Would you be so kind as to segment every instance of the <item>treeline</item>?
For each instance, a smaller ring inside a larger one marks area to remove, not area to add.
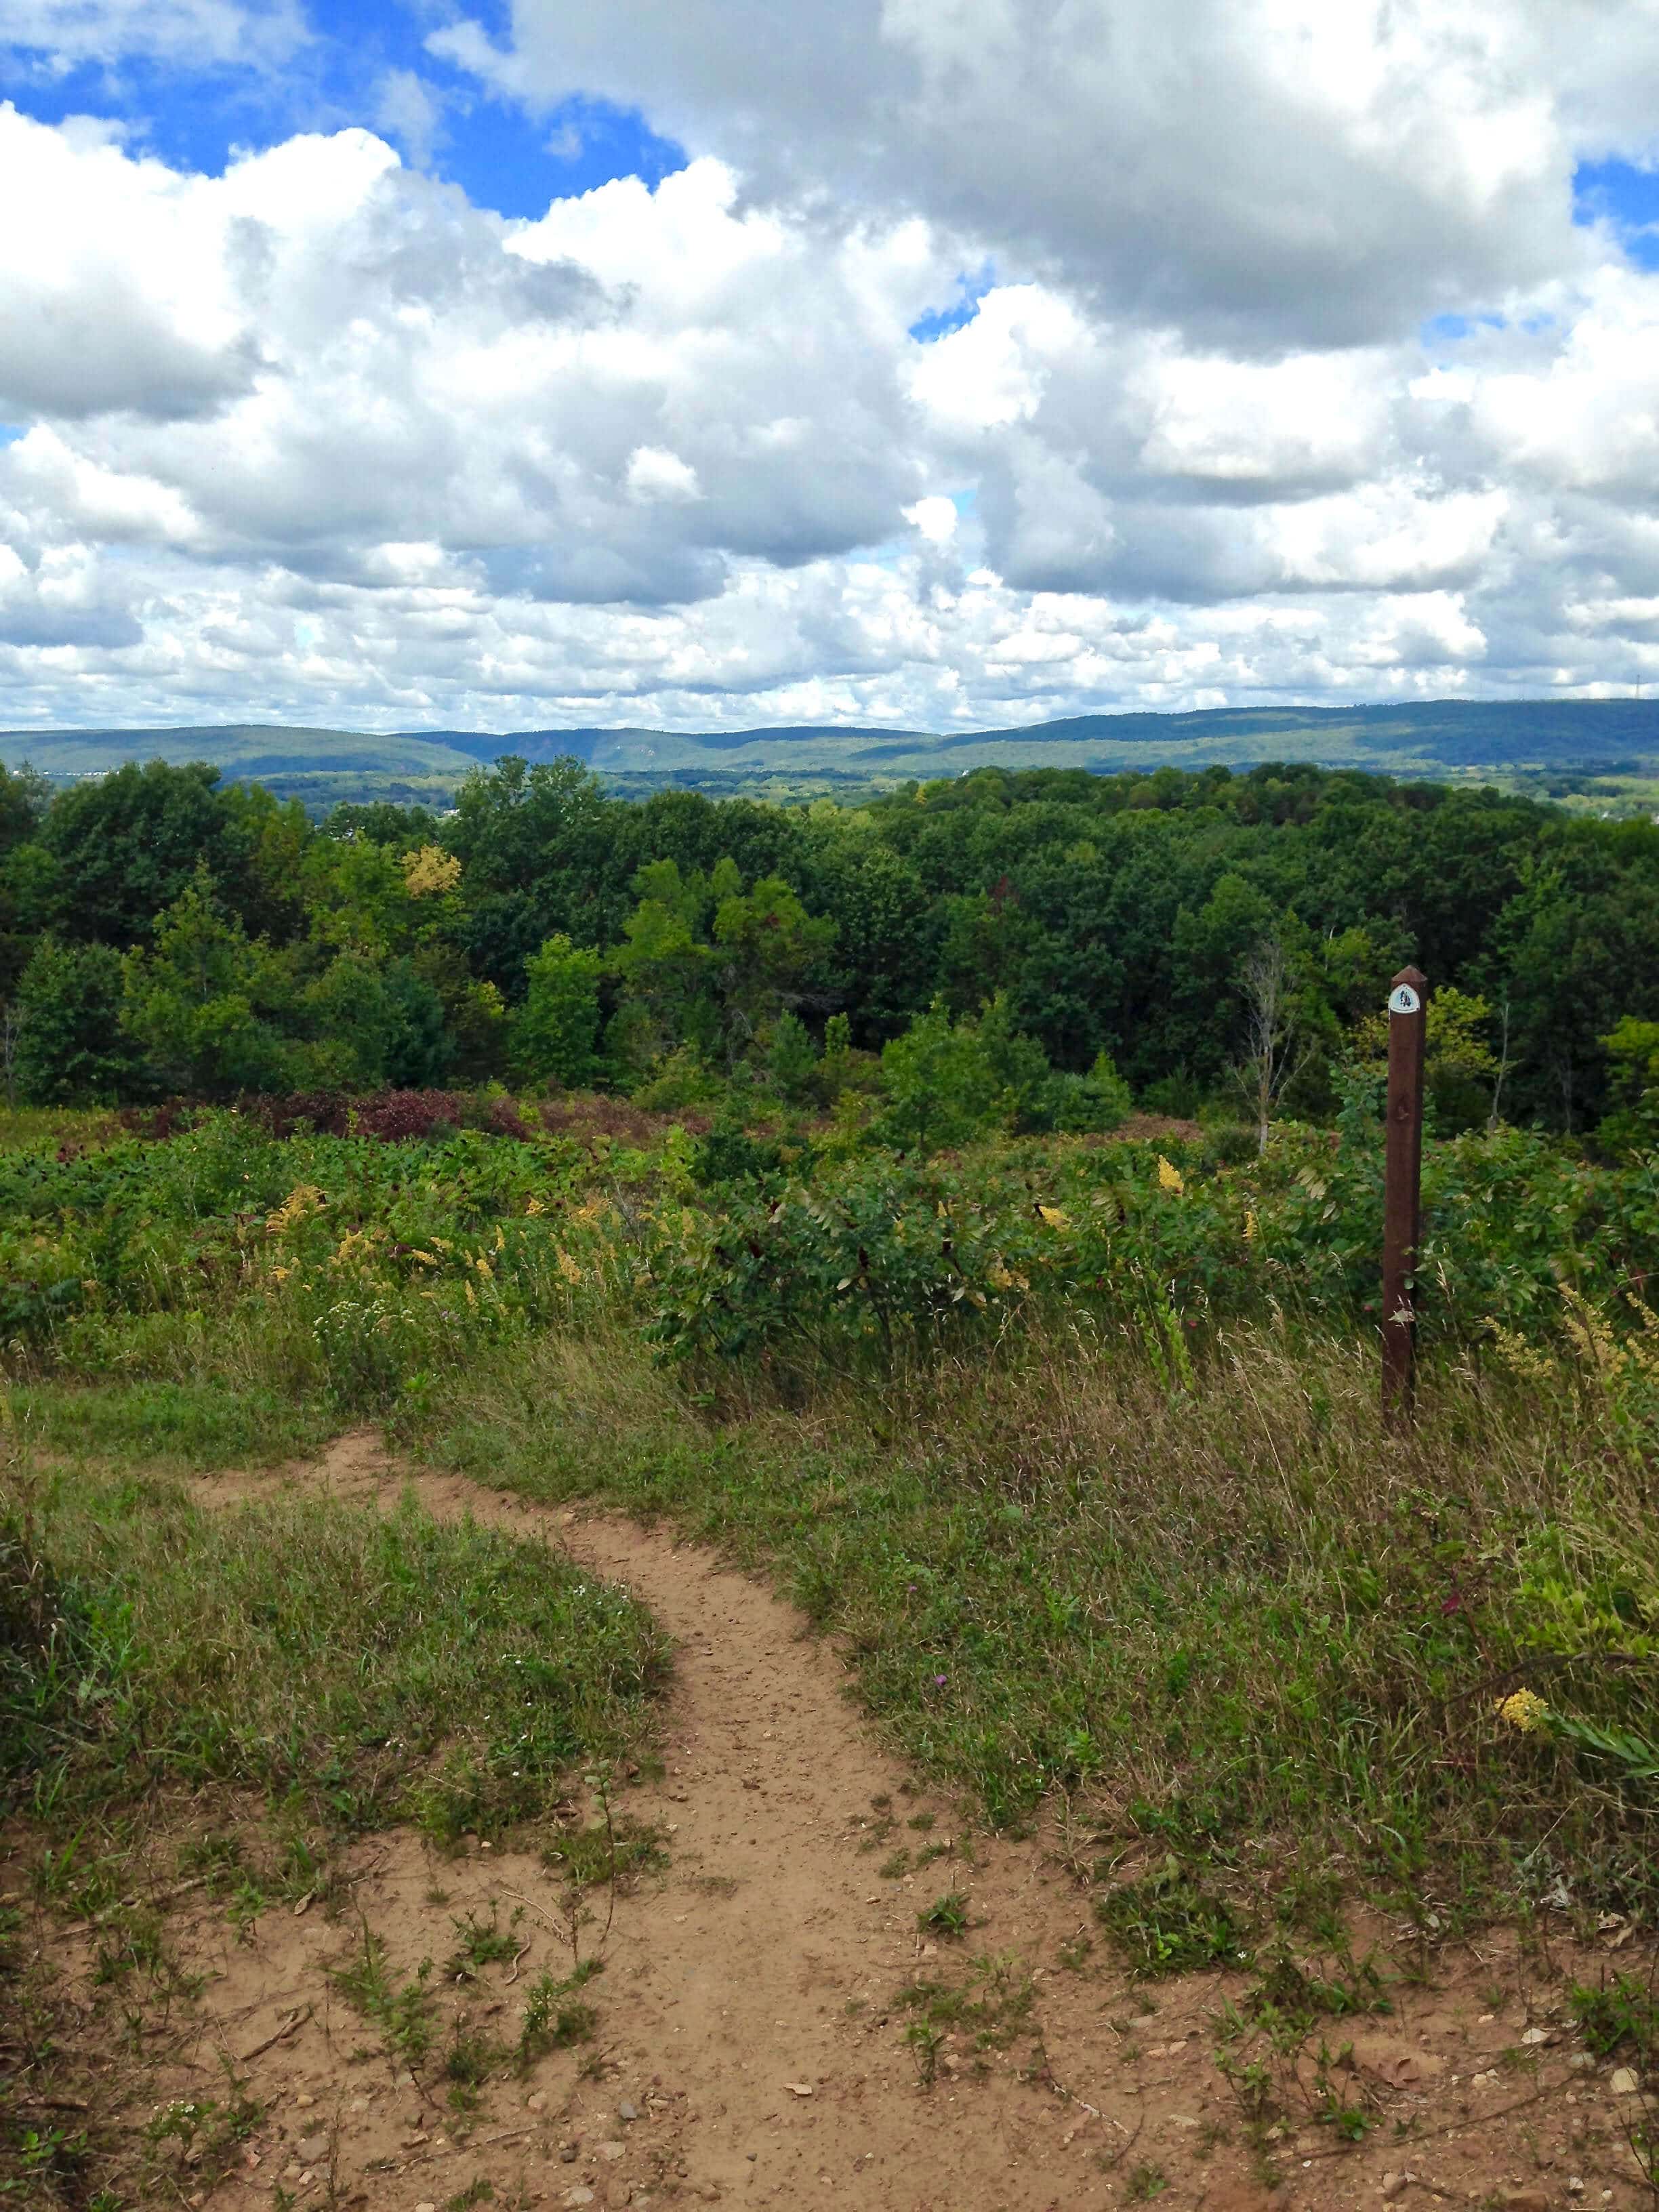
[[[864,1097],[922,1149],[992,1114],[1033,1128],[1109,1127],[1129,1097],[1164,1113],[1330,1115],[1353,1071],[1375,1067],[1388,977],[1414,960],[1431,980],[1431,1082],[1442,1127],[1533,1121],[1622,1146],[1653,1141],[1659,1072],[1659,827],[1582,819],[1504,794],[1298,767],[1097,776],[1081,770],[979,771],[846,809],[827,799],[794,807],[665,791],[641,802],[616,799],[574,760],[533,767],[510,758],[470,777],[448,815],[387,805],[341,805],[318,824],[256,786],[222,786],[210,767],[134,766],[53,794],[28,773],[0,774],[0,1054],[10,1096],[40,1103],[485,1083],[611,1087],[668,1108],[751,1086],[798,1108]]]

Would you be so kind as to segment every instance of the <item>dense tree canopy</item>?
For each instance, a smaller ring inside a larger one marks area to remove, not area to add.
[[[1132,1086],[1145,1103],[1188,1112],[1231,1095],[1248,1049],[1245,973],[1263,946],[1275,947],[1297,1047],[1284,1109],[1315,1117],[1333,1112],[1342,1068],[1375,1060],[1375,1017],[1389,975],[1413,959],[1449,1000],[1434,1092],[1447,1122],[1495,1114],[1574,1130],[1644,1128],[1644,1054],[1622,1043],[1659,1018],[1659,827],[1578,817],[1494,791],[1289,767],[1124,775],[984,769],[862,804],[782,806],[672,790],[641,803],[613,799],[579,763],[506,760],[471,777],[448,817],[381,805],[343,808],[318,827],[257,787],[222,786],[210,767],[133,766],[49,796],[36,779],[0,772],[0,994],[14,1036],[13,1086],[40,1099],[486,1078],[642,1087],[749,1074],[787,1100],[820,1103],[907,1036],[888,1067],[891,1112],[951,1127],[982,1093],[1046,1126],[1095,1112],[1080,1090],[1062,1110],[1031,1070]],[[951,1112],[921,1103],[939,1085],[960,1094]],[[1036,1056],[1016,1084],[1007,1073],[1015,1046]]]

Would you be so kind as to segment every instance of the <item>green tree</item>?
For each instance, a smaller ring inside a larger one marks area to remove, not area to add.
[[[251,943],[236,917],[225,915],[216,902],[212,881],[204,866],[179,897],[157,920],[154,951],[135,950],[125,959],[121,1020],[125,1031],[141,1044],[161,1082],[176,1089],[213,1096],[290,1087],[295,1056],[272,1015],[296,1011],[292,981],[263,944]]]
[[[712,932],[720,956],[718,971],[729,1059],[736,1059],[761,1031],[798,1003],[809,975],[821,964],[836,940],[834,921],[811,915],[791,886],[779,876],[761,877],[746,895],[734,864],[724,858],[714,870],[709,888],[715,902]]]
[[[27,1103],[41,1104],[108,1103],[133,1095],[143,1084],[139,1054],[119,1024],[123,993],[123,960],[118,950],[102,945],[67,945],[48,935],[39,940],[21,978],[15,1003],[15,1024],[13,1076],[18,1095]]]
[[[925,1157],[936,1149],[960,1146],[995,1120],[1001,1092],[994,1067],[972,1024],[953,1025],[945,1006],[938,1003],[883,1048],[880,1066],[888,1103],[873,1128],[880,1140]]]
[[[1608,1060],[1613,1109],[1597,1127],[1598,1141],[1614,1154],[1659,1149],[1659,1021],[1644,1020],[1628,1015],[1622,1018],[1603,1041]]]
[[[58,866],[52,926],[59,936],[124,946],[150,942],[157,915],[179,898],[204,865],[220,883],[240,884],[247,878],[248,839],[235,805],[218,787],[219,771],[204,763],[174,766],[155,760],[141,768],[131,763],[96,781],[76,784],[56,796],[39,831],[37,839]]]
[[[796,1013],[785,1012],[773,1026],[767,1045],[767,1068],[773,1086],[787,1103],[797,1105],[806,1103],[816,1090],[821,1063],[810,1031]]]
[[[623,940],[611,963],[622,985],[623,1001],[606,1041],[621,1075],[636,1079],[663,1055],[682,1042],[706,1050],[713,1047],[718,1030],[718,1012],[712,994],[714,952],[702,937],[701,927],[709,888],[698,872],[684,878],[677,863],[669,859],[647,865],[635,877],[640,902],[624,924]]]
[[[558,933],[547,939],[528,965],[526,999],[510,1021],[508,1057],[515,1077],[526,1084],[553,1080],[572,1090],[587,1087],[595,1080],[599,1068],[597,1045],[600,1023],[599,982],[604,963],[599,952],[575,946],[568,935]]]

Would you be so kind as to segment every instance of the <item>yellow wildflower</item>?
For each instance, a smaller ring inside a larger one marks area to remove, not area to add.
[[[1184,1191],[1184,1181],[1180,1172],[1164,1156],[1159,1155],[1158,1162],[1158,1178],[1161,1188],[1175,1195],[1182,1195]]]
[[[1062,1208],[1039,1204],[1037,1210],[1042,1219],[1048,1225],[1060,1230],[1070,1226],[1069,1217]]]
[[[279,1283],[285,1282],[295,1271],[290,1267],[279,1266],[271,1270],[273,1279]]]
[[[471,1283],[464,1281],[463,1285],[464,1293],[468,1305],[476,1308],[477,1302]]]
[[[434,1255],[420,1249],[411,1249],[410,1256],[416,1261],[426,1266],[435,1266],[439,1263]]]
[[[1253,1207],[1247,1209],[1244,1218],[1243,1231],[1247,1243],[1254,1243],[1258,1233],[1258,1218],[1255,1210]]]
[[[481,1254],[476,1256],[473,1264],[480,1275],[487,1280],[493,1279],[493,1270],[488,1258],[484,1255]]]
[[[577,1261],[562,1248],[557,1250],[556,1261],[560,1273],[566,1282],[574,1285],[580,1283],[583,1279],[583,1272]]]
[[[493,1250],[498,1255],[505,1249],[505,1242],[504,1227],[499,1221]]]
[[[542,1215],[545,1210],[543,1201],[539,1197],[533,1194],[527,1200],[525,1211],[526,1217],[533,1217]]]
[[[265,1226],[269,1233],[277,1234],[322,1206],[325,1202],[319,1189],[313,1184],[302,1183],[296,1186],[280,1206],[267,1218]]]
[[[1548,1719],[1550,1710],[1546,1701],[1530,1690],[1522,1689],[1512,1693],[1499,1702],[1497,1708],[1498,1717],[1522,1733],[1533,1733],[1539,1731]]]

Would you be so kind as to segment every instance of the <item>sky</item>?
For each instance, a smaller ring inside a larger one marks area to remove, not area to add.
[[[1659,680],[1659,0],[4,0],[0,47],[0,727],[280,721],[360,730],[874,724],[949,732],[1115,709],[1632,694]]]

